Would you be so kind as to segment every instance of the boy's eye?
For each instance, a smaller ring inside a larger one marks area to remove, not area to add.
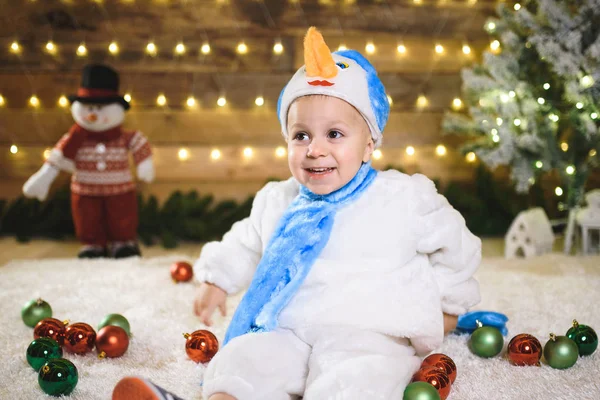
[[[342,69],[342,70],[348,68],[349,66],[350,65],[344,62],[337,62],[336,65]]]
[[[305,140],[309,137],[308,136],[307,134],[303,132],[300,132],[296,134],[295,133],[294,140]]]
[[[333,130],[328,133],[328,136],[333,139],[339,138],[343,136],[342,133],[336,130]]]

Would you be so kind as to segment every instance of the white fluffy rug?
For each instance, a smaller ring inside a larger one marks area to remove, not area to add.
[[[38,386],[36,372],[27,364],[25,354],[28,345],[33,338],[32,329],[24,325],[20,317],[21,306],[27,301],[40,296],[51,304],[56,318],[88,323],[95,328],[105,314],[122,313],[131,323],[133,336],[128,352],[121,358],[99,360],[93,352],[84,356],[66,355],[79,369],[79,383],[70,398],[83,400],[108,399],[116,382],[125,375],[141,375],[187,399],[201,399],[200,383],[204,369],[187,358],[182,333],[204,328],[192,314],[192,302],[195,290],[193,284],[175,284],[170,280],[169,269],[171,262],[186,258],[174,256],[169,258],[135,259],[120,261],[81,261],[72,259],[11,262],[0,269],[0,399],[29,399],[48,398]],[[556,253],[530,260],[507,261],[499,258],[485,259],[478,273],[484,301],[476,308],[500,311],[510,316],[508,340],[517,333],[533,333],[544,345],[549,332],[564,334],[574,318],[600,332],[600,257],[568,257]],[[589,400],[600,399],[600,351],[580,360],[569,370],[555,370],[546,365],[539,367],[515,367],[499,356],[488,360],[479,358],[469,353],[466,336],[449,336],[440,351],[452,357],[458,367],[458,376],[448,400],[502,399]],[[218,317],[212,330],[221,340],[229,319],[240,296],[230,299],[227,318]]]

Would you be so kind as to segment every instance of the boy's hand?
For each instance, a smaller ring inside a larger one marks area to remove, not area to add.
[[[452,315],[450,315],[445,313],[443,314],[444,328],[444,334],[446,334],[456,329],[458,318],[458,316]]]
[[[212,316],[216,308],[218,307],[222,315],[226,316],[226,303],[227,293],[217,286],[209,283],[203,282],[200,287],[194,301],[194,313],[200,318],[201,322],[208,326],[212,326]]]

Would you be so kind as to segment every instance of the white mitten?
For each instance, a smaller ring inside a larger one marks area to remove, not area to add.
[[[46,162],[40,169],[27,180],[23,187],[23,192],[26,197],[31,198],[36,198],[42,201],[46,199],[50,186],[59,173],[59,170]]]
[[[154,180],[155,175],[152,157],[148,157],[137,165],[137,175],[138,179],[146,182],[150,182]]]

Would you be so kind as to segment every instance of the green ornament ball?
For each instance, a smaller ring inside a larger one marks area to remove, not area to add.
[[[419,381],[408,384],[406,388],[403,395],[403,400],[442,400],[438,392],[435,387],[430,384],[426,382]]]
[[[62,358],[47,361],[40,369],[38,375],[38,382],[43,391],[47,394],[54,396],[68,395],[73,391],[77,384],[78,380],[78,371],[74,364],[70,361]]]
[[[595,331],[590,327],[586,325],[581,325],[575,320],[573,320],[573,327],[568,330],[566,334],[567,337],[575,342],[578,347],[580,356],[586,356],[592,354],[597,349],[598,345],[598,337]]]
[[[107,314],[102,320],[98,326],[98,332],[104,327],[109,325],[121,327],[127,334],[129,336],[131,336],[130,327],[129,321],[123,316],[119,314]]]
[[[550,334],[550,340],[545,344],[543,353],[547,363],[552,367],[558,369],[566,369],[572,367],[577,361],[579,354],[579,350],[576,343],[566,336],[557,336],[553,334]]]
[[[42,366],[49,360],[54,359],[62,358],[63,353],[62,349],[56,340],[48,337],[40,337],[32,341],[28,347],[26,353],[26,357],[29,364],[33,367],[35,371],[39,371]]]
[[[30,327],[35,327],[36,324],[43,319],[52,317],[52,309],[48,303],[40,298],[36,299],[30,300],[22,307],[21,314],[22,319],[25,324]]]
[[[490,326],[479,326],[471,335],[469,342],[469,346],[472,352],[478,356],[485,358],[493,357],[499,354],[502,350],[504,343],[504,339],[501,333],[497,328]]]

